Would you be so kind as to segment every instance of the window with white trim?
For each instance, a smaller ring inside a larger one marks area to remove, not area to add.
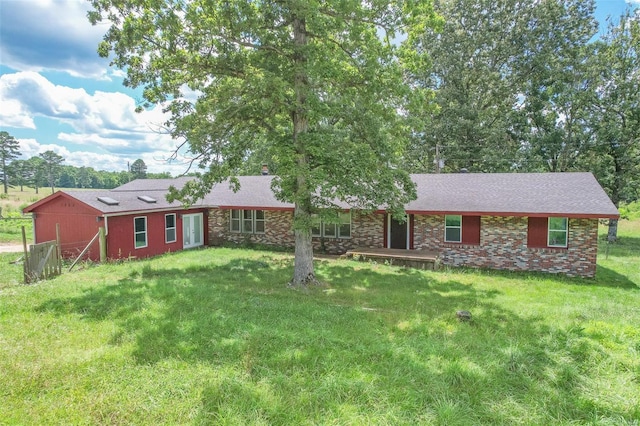
[[[177,241],[176,224],[176,214],[165,214],[165,243],[172,243]]]
[[[568,235],[568,218],[564,217],[548,217],[548,238],[547,245],[550,247],[567,247]]]
[[[333,223],[322,221],[319,216],[313,214],[313,222],[311,232],[313,237],[338,238],[351,238],[351,215],[349,211],[345,213],[340,213],[338,219],[338,223]]]
[[[445,242],[449,242],[460,243],[462,240],[462,215],[445,215]]]
[[[141,248],[147,247],[147,217],[143,216],[144,217],[134,217],[134,244],[136,249]]]
[[[265,215],[264,210],[245,210],[236,209],[231,210],[230,225],[230,231],[236,233],[249,233],[251,234],[256,233],[261,234],[265,233]]]

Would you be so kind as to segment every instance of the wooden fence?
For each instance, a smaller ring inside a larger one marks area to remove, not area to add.
[[[56,240],[31,245],[27,248],[26,232],[24,225],[22,228],[22,234],[24,253],[24,279],[25,283],[34,282],[41,279],[47,279],[61,274],[62,270],[62,255],[60,237],[60,229],[59,224],[56,224]],[[100,255],[100,261],[104,263],[107,259],[106,233],[104,227],[100,227],[98,232],[71,264],[69,271],[79,262],[95,241],[99,239]]]
[[[61,260],[59,247],[56,241],[49,241],[29,246],[29,251],[24,260],[24,275],[25,283],[34,282],[41,279],[47,279],[61,274]]]

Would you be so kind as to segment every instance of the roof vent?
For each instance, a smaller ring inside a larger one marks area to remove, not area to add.
[[[104,196],[100,196],[102,197],[97,197],[97,200],[109,206],[114,206],[119,204],[119,201],[116,200],[110,197]]]
[[[142,201],[148,203],[156,203],[156,199],[153,198],[149,196],[145,195],[141,196],[138,196],[137,198]]]

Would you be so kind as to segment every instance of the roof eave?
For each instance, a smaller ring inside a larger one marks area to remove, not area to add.
[[[602,219],[618,219],[621,215],[610,213],[584,213],[552,212],[506,212],[484,211],[475,211],[437,210],[412,210],[414,209],[405,211],[409,214],[436,215],[455,215],[478,216],[518,217],[556,217]]]
[[[105,213],[101,210],[97,209],[84,201],[75,197],[68,193],[60,190],[28,206],[23,209],[23,213],[32,213],[39,207],[56,199],[61,197],[67,199],[76,201],[81,203],[96,214],[100,214]]]

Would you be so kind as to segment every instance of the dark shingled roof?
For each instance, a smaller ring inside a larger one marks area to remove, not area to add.
[[[167,202],[165,196],[166,190],[132,192],[126,191],[109,191],[105,190],[97,191],[65,191],[60,192],[86,204],[91,207],[105,214],[112,214],[117,213],[172,209],[182,208],[181,203],[176,201],[172,203]],[[108,197],[113,199],[119,203],[116,205],[109,205],[100,201],[97,197]],[[151,203],[139,199],[145,195],[155,200],[155,202]],[[193,208],[203,207],[203,203],[199,201]]]
[[[591,173],[504,173],[488,174],[458,173],[454,174],[418,174],[410,176],[417,186],[418,198],[407,205],[406,210],[410,213],[495,215],[500,216],[557,216],[607,218],[618,218],[619,212]],[[61,191],[64,195],[72,197],[106,214],[168,209],[182,207],[178,202],[168,203],[164,197],[170,184],[180,189],[191,177],[183,177],[175,179],[146,179],[136,180],[109,191]],[[293,209],[293,205],[276,199],[271,189],[273,176],[239,176],[240,190],[234,193],[227,182],[215,185],[207,196],[193,207],[208,207],[262,209]],[[105,196],[115,199],[119,205],[110,206],[99,201],[98,197]],[[145,195],[155,198],[156,203],[148,203],[137,198]],[[30,211],[59,192],[28,207],[25,211]]]
[[[435,213],[480,214],[506,216],[550,216],[617,217],[619,213],[602,188],[591,173],[499,173],[491,174],[469,173],[458,173],[454,174],[417,174],[411,175],[412,180],[416,183],[418,198],[407,205],[406,210],[411,213]],[[205,200],[205,204],[231,208],[258,208],[271,209],[294,208],[291,204],[278,201],[270,189],[273,176],[240,176],[241,189],[235,194],[225,182],[215,186]]]
[[[110,190],[114,192],[121,192],[125,191],[132,192],[138,192],[161,191],[166,192],[170,186],[173,186],[180,190],[189,180],[195,179],[192,177],[185,176],[171,179],[137,179]]]
[[[418,198],[405,207],[410,212],[448,212],[525,216],[540,215],[595,217],[618,217],[619,212],[591,173],[495,173],[491,174],[460,173],[456,174],[434,174],[412,175],[412,179],[417,185]]]
[[[205,198],[205,203],[226,208],[268,209],[294,209],[293,204],[284,202],[277,200],[271,188],[271,184],[273,180],[274,176],[240,176],[238,179],[240,183],[240,188],[236,193],[231,189],[228,182],[223,182],[215,185],[210,192]]]

